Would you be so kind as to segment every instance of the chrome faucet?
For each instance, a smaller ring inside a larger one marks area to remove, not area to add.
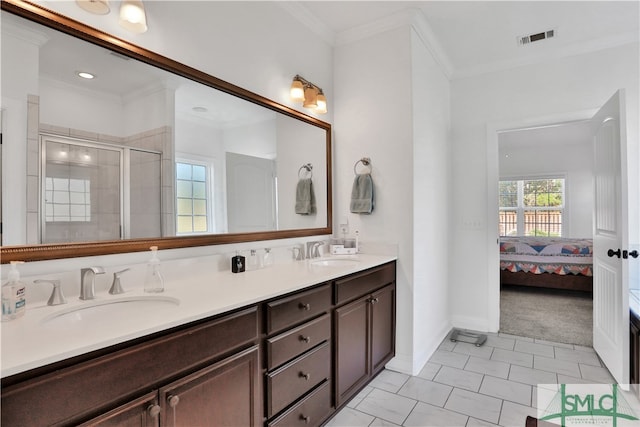
[[[304,244],[301,243],[291,248],[292,254],[294,260],[303,260],[305,257],[304,248]]]
[[[109,294],[115,295],[120,294],[125,292],[121,285],[121,283],[120,276],[124,273],[130,270],[130,268],[126,268],[126,269],[113,273],[113,281],[111,287],[108,292],[109,292]]]
[[[67,303],[60,286],[61,282],[60,280],[40,279],[38,280],[34,280],[34,283],[49,283],[53,285],[52,294],[48,300],[47,305],[51,306],[65,304]]]
[[[81,268],[81,277],[80,300],[90,300],[95,298],[95,275],[106,273],[103,267],[89,267],[87,268]]]
[[[319,258],[320,256],[319,247],[325,244],[321,241],[314,241],[312,242],[307,242],[307,258],[310,259],[315,258]]]

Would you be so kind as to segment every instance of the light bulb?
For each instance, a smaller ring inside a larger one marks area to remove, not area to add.
[[[318,113],[323,114],[327,113],[327,101],[325,96],[322,91],[321,89],[316,98],[317,106],[315,110]]]
[[[121,26],[130,31],[137,33],[143,33],[147,31],[146,16],[143,3],[139,0],[123,0],[121,4],[120,11],[119,22]]]
[[[317,106],[317,92],[315,88],[310,85],[307,85],[304,91],[304,100],[303,107],[308,108],[316,108]]]
[[[305,97],[304,94],[304,90],[303,85],[301,81],[297,79],[294,79],[291,86],[290,92],[290,96],[292,100],[298,102],[303,101]]]

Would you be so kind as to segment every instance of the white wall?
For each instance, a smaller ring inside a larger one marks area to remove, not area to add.
[[[414,30],[412,34],[413,128],[414,135],[413,158],[413,235],[414,294],[413,369],[414,373],[422,367],[450,330],[449,295],[449,276],[448,259],[453,248],[449,244],[449,220],[451,208],[451,188],[450,83]]]
[[[334,170],[334,218],[348,217],[351,233],[358,230],[362,240],[376,240],[398,243],[397,286],[397,321],[396,361],[402,365],[402,370],[413,371],[413,299],[414,289],[413,266],[413,229],[412,225],[413,205],[413,149],[411,75],[411,47],[409,26],[376,35],[367,39],[335,47],[335,77]],[[370,157],[373,172],[375,207],[371,215],[350,214],[349,207],[351,188],[354,178],[353,165],[363,157]]]
[[[538,124],[557,122],[556,118],[571,116],[585,118],[608,100],[618,88],[626,88],[628,129],[629,193],[630,242],[637,244],[640,239],[638,235],[639,160],[638,139],[639,48],[638,43],[565,58],[539,64],[452,81],[451,89],[454,170],[453,189],[453,226],[452,243],[455,248],[466,248],[465,268],[459,268],[456,257],[452,255],[451,268],[451,309],[453,325],[483,330],[497,330],[497,286],[498,268],[496,240],[497,234],[497,221],[487,216],[498,208],[488,206],[498,202],[491,198],[486,177],[492,175],[497,178],[497,147],[488,146],[488,129],[508,129],[510,125],[530,122]],[[493,172],[487,169],[488,162],[495,162]],[[489,260],[493,251],[495,263]]]
[[[27,241],[27,196],[27,176],[25,172],[27,165],[27,152],[31,157],[31,161],[37,165],[38,147],[38,135],[27,133],[27,115],[28,109],[27,96],[38,92],[39,81],[38,76],[39,60],[38,53],[39,45],[45,41],[43,34],[19,31],[18,27],[10,24],[14,21],[3,16],[2,23],[1,49],[2,55],[1,68],[2,84],[1,88],[3,147],[2,163],[3,183],[2,199],[3,215],[3,241],[12,244],[18,244]],[[37,188],[37,181],[30,183],[30,188]],[[31,218],[33,227],[38,225],[36,218]],[[30,114],[36,114],[37,110],[31,106]],[[36,175],[38,170],[30,170],[30,174]],[[25,150],[25,141],[28,141],[28,149]],[[12,224],[11,228],[5,225]]]
[[[398,243],[397,293],[397,357],[387,366],[406,373],[417,374],[449,329],[448,296],[448,229],[450,161],[449,83],[420,37],[408,22],[403,27],[337,46],[335,55],[336,109],[334,161],[334,216],[338,219],[345,217],[349,220],[351,233],[358,229],[363,240],[378,240]],[[354,177],[353,166],[361,157],[370,157],[375,188],[375,209],[371,215],[349,214],[349,200]]]
[[[518,147],[510,147],[508,152],[500,151],[499,164],[499,179],[521,179],[530,177],[565,176],[565,203],[563,223],[563,237],[584,238],[591,238],[593,234],[592,225],[592,214],[594,201],[593,186],[593,154],[590,142],[579,144],[563,144],[561,140],[552,145],[547,142],[541,147],[526,146]]]

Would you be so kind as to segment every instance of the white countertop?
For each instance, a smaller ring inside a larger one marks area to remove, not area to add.
[[[50,307],[45,302],[27,303],[27,311],[23,317],[9,322],[2,322],[1,375],[5,377],[167,329],[243,307],[395,260],[396,256],[359,254],[354,256],[337,256],[333,258],[351,258],[359,260],[356,265],[335,266],[315,266],[306,261],[300,261],[278,264],[258,270],[235,274],[230,272],[204,268],[185,268],[179,279],[169,277],[165,282],[165,291],[160,294],[145,294],[141,287],[133,289],[129,284],[126,294],[110,295],[105,292],[97,292],[95,301],[80,301],[77,296],[67,297],[67,304]],[[133,297],[142,297],[151,295],[171,297],[179,299],[179,304],[166,304],[138,310],[134,316],[105,316],[101,319],[87,323],[80,321],[55,327],[44,321],[59,312],[98,302]]]

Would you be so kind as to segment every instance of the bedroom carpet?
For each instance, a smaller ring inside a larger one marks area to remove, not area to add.
[[[501,311],[499,332],[551,341],[586,346],[592,346],[592,298],[590,294],[550,289],[532,288],[513,286],[502,286],[500,305]]]

